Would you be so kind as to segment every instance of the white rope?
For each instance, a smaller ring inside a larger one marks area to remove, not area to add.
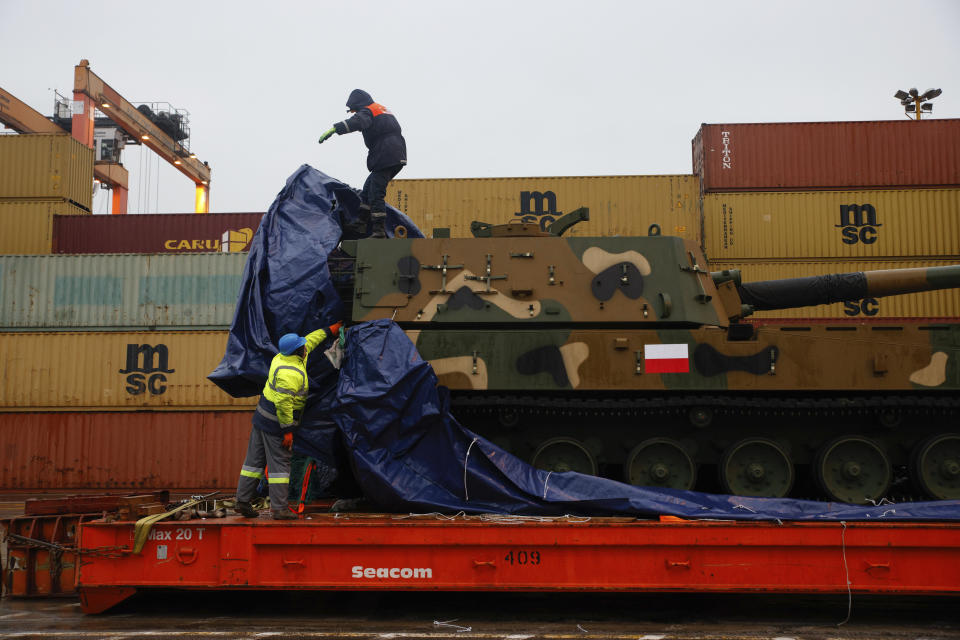
[[[846,618],[837,625],[838,627],[847,623],[850,619],[852,611],[852,595],[851,584],[848,565],[846,556],[845,541],[846,521],[840,521],[842,528],[841,536],[842,546],[842,555],[845,572],[848,598],[848,610]]]
[[[472,630],[472,627],[464,627],[459,625],[451,624],[459,619],[454,619],[447,621],[434,621],[434,627],[449,627],[455,629],[457,633],[464,632],[468,632]]]
[[[547,493],[547,489],[550,476],[553,472],[554,471],[550,471],[547,475],[544,482],[543,499],[546,500]]]
[[[479,439],[475,437],[469,446],[465,456],[464,467],[464,490],[465,500],[469,501],[468,491],[467,484],[467,468],[470,452],[473,446]]]
[[[411,513],[404,515],[395,515],[390,518],[392,519],[399,520],[411,518],[422,518],[430,516],[443,520],[455,520],[459,518],[467,518],[465,511],[460,511],[455,514],[444,514],[439,512],[419,513]]]

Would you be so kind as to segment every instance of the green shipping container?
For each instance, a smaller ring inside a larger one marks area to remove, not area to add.
[[[143,328],[227,329],[231,324],[240,288],[247,253],[200,253],[196,254],[101,254],[22,256],[0,256],[0,330],[47,330]]]

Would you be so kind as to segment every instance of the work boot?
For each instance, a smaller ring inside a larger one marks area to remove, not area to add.
[[[272,511],[272,518],[275,520],[294,520],[299,517],[288,509],[286,509],[282,511]]]
[[[259,518],[259,512],[253,508],[249,502],[245,502],[237,501],[234,510],[240,514],[244,517],[249,518]]]
[[[386,215],[385,212],[372,212],[371,216],[373,224],[372,227],[371,238],[378,238],[382,239],[387,237],[385,231],[385,219]]]

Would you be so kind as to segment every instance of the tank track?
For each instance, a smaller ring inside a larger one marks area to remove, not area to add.
[[[522,459],[535,463],[537,446],[556,436],[567,437],[580,442],[603,442],[594,446],[598,475],[624,481],[628,473],[629,449],[651,438],[671,438],[689,444],[697,470],[696,490],[726,493],[718,474],[725,453],[742,440],[753,436],[783,442],[797,473],[789,497],[822,500],[826,495],[813,470],[820,450],[835,439],[843,436],[868,438],[879,444],[889,457],[892,479],[885,497],[898,501],[929,499],[911,478],[911,457],[925,438],[944,433],[956,433],[960,417],[960,393],[821,394],[761,394],[666,392],[654,395],[597,393],[586,395],[484,393],[452,391],[451,410],[464,426],[496,442]]]

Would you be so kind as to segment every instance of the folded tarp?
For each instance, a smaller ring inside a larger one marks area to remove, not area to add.
[[[592,516],[645,516],[668,515],[686,518],[753,520],[960,520],[960,500],[862,506],[828,502],[706,494],[699,492],[645,488],[573,472],[549,472],[535,468],[460,425],[450,413],[448,389],[439,385],[430,364],[422,359],[403,331],[388,319],[356,325],[347,332],[346,352],[332,414],[345,438],[363,494],[382,509],[405,512],[459,512],[548,516],[569,515]]]

